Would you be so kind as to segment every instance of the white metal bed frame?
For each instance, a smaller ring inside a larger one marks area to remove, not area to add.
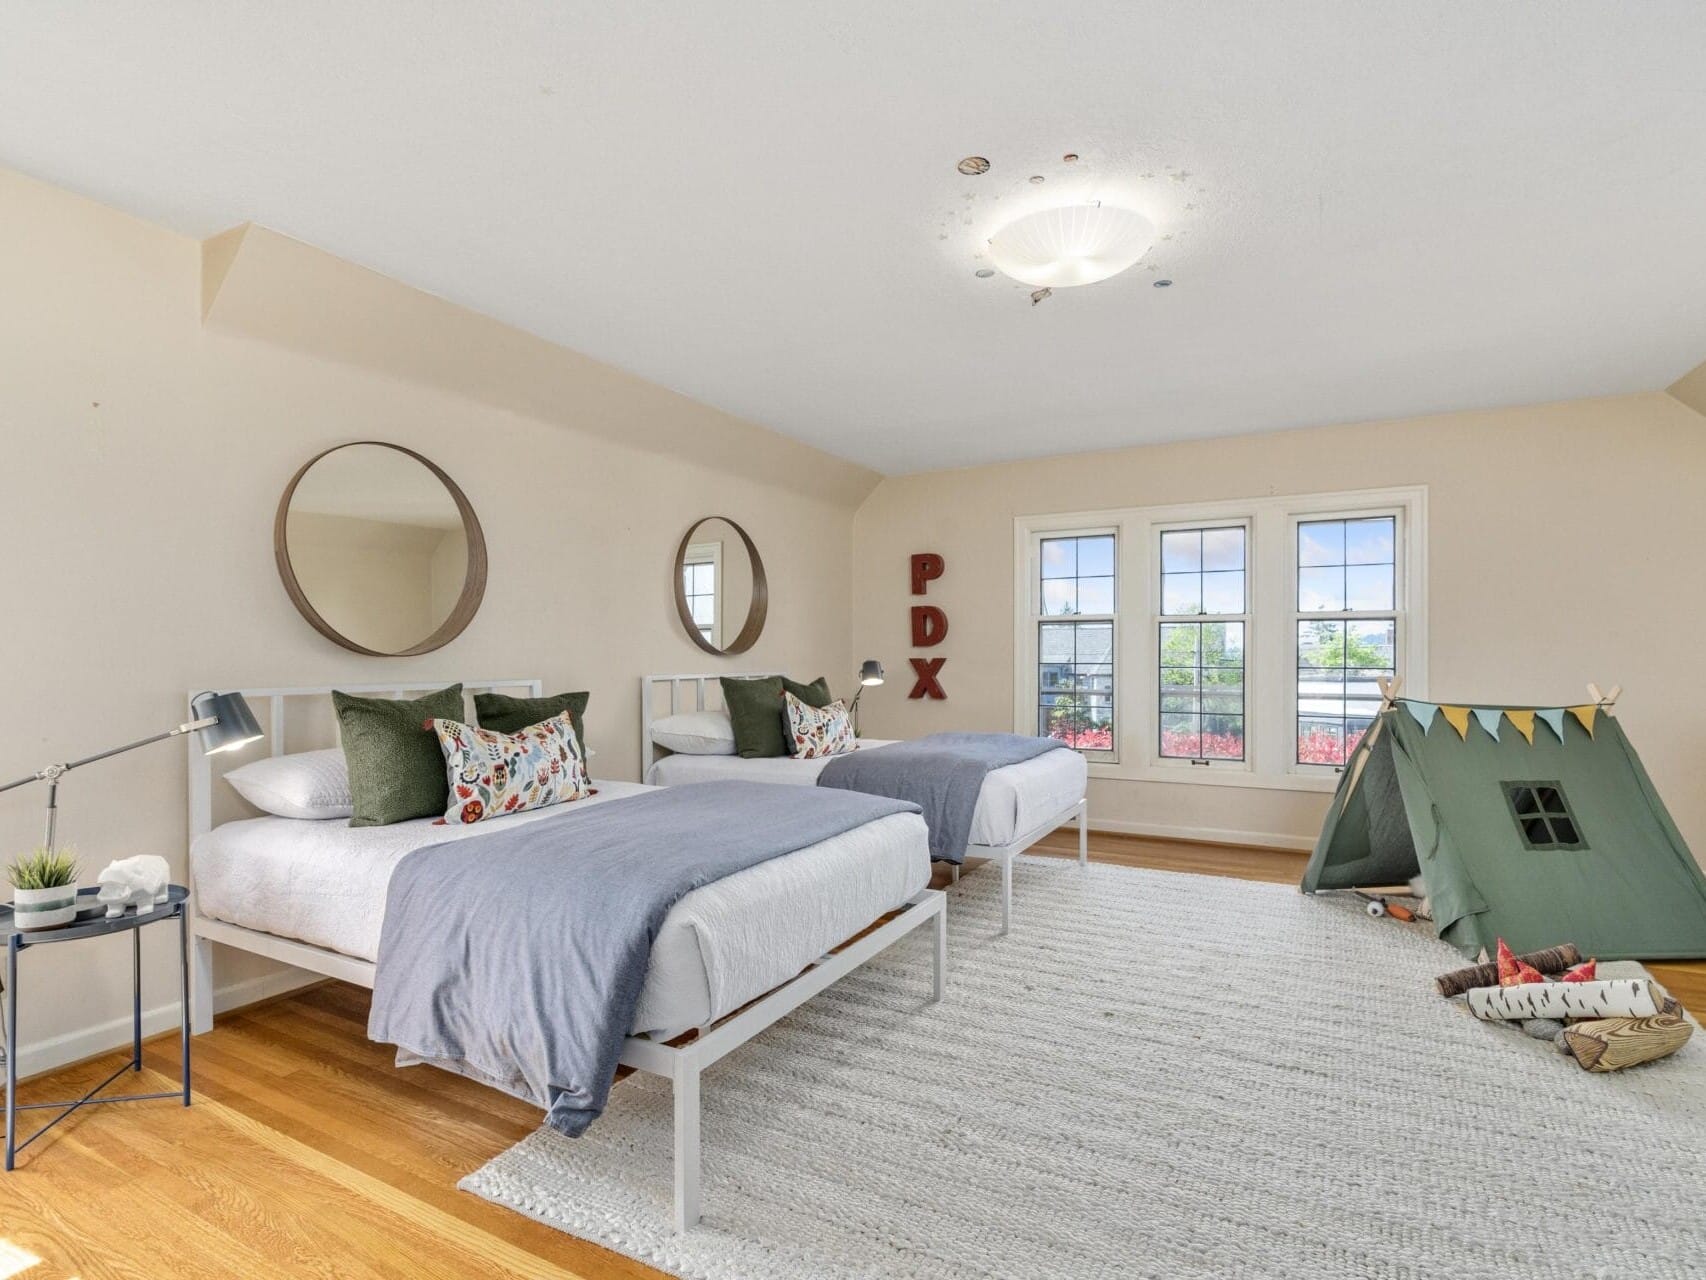
[[[626,1039],[618,1062],[671,1080],[674,1105],[674,1226],[682,1232],[696,1224],[701,1216],[700,1091],[702,1073],[726,1055],[918,927],[934,922],[932,1004],[943,998],[947,955],[946,896],[941,890],[926,889],[853,939],[820,957],[792,979],[707,1027],[666,1042],[635,1035]],[[213,944],[217,943],[371,989],[377,968],[373,963],[324,948],[200,916],[192,886],[190,922],[192,955],[191,1030],[198,1035],[213,1029]],[[252,703],[267,702],[269,755],[284,753],[287,700],[329,696],[333,686],[238,689]],[[191,739],[189,747],[189,826],[191,841],[212,829],[213,764]],[[451,681],[344,684],[335,687],[361,695],[401,697],[435,691]],[[536,679],[463,681],[468,692],[520,689],[532,697],[542,696],[542,682]]]
[[[762,679],[778,674],[773,672],[650,674],[641,677],[640,720],[641,779],[646,777],[654,763],[668,752],[654,744],[652,733],[657,686],[669,687],[669,716],[682,712],[684,686],[693,689],[693,711],[711,710],[707,698],[709,684],[720,679]],[[1088,811],[1086,795],[1005,845],[995,846],[969,843],[965,856],[989,859],[999,865],[1001,876],[1001,927],[997,936],[1005,936],[1011,929],[1013,870],[1014,859],[1050,832],[1075,821],[1078,835],[1078,860],[1081,868],[1088,866]],[[951,875],[956,884],[959,878],[960,866],[954,865]]]

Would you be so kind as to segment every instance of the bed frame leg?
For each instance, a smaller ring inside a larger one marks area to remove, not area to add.
[[[934,939],[934,974],[932,1003],[940,1002],[944,995],[948,950],[947,912],[945,902],[939,902],[936,913]]]
[[[1078,829],[1079,861],[1081,867],[1088,867],[1088,813],[1087,798],[1081,799],[1077,807],[1077,825]]]
[[[198,1035],[207,1033],[213,1029],[214,1012],[213,1003],[214,980],[213,975],[213,942],[192,932],[190,952],[191,982],[190,1023],[192,1033]]]
[[[951,864],[950,882],[955,884],[959,883],[961,868],[960,864]]]
[[[684,1052],[675,1061],[672,1085],[674,1106],[674,1226],[678,1233],[686,1232],[700,1221],[700,1066],[696,1055]]]
[[[1004,936],[1009,933],[1011,924],[1013,870],[1014,853],[1010,849],[1001,860],[1002,881],[1001,896],[1001,928],[998,936]]]

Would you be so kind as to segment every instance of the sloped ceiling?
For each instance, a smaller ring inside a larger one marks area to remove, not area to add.
[[[202,237],[248,220],[887,473],[1173,439],[1667,387],[1706,353],[1706,238],[1699,230],[1706,199],[1706,8],[1693,0],[1537,5],[1120,2],[605,4],[536,0],[425,6],[397,1],[115,6],[71,0],[19,0],[0,8],[0,162]],[[987,235],[1036,202],[1092,198],[1129,203],[1157,221],[1162,237],[1144,264],[1113,281],[1030,305],[1022,286],[973,276]],[[988,156],[991,172],[968,180],[954,166],[966,154]]]

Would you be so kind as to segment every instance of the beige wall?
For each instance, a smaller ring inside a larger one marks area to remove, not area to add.
[[[851,661],[847,553],[853,509],[877,479],[871,473],[258,230],[222,238],[204,289],[201,244],[0,170],[0,504],[8,535],[0,648],[0,780],[180,722],[189,688],[541,675],[550,689],[590,688],[587,723],[599,773],[631,779],[638,771],[637,676],[649,671],[702,671],[719,664],[690,644],[674,618],[670,567],[676,542],[693,518],[716,511],[742,521],[764,553],[772,589],[769,626],[754,652],[723,665],[845,671]],[[287,600],[273,564],[271,525],[280,490],[303,460],[329,445],[370,437],[417,448],[453,474],[480,514],[490,552],[490,577],[483,610],[457,642],[420,659],[374,660],[338,649],[312,631]],[[86,881],[114,856],[158,851],[184,875],[186,763],[180,744],[156,746],[70,774],[62,787],[62,835],[82,852]],[[27,1070],[119,1042],[129,997],[125,944],[113,941],[29,955],[21,1021]],[[41,788],[0,796],[0,853],[15,853],[39,840]],[[146,936],[146,1004],[165,1019],[174,973],[166,930]],[[268,989],[267,970],[243,956],[221,969],[249,997]]]
[[[1667,392],[1673,397],[1701,414],[1706,415],[1706,363],[1702,363],[1669,387]]]
[[[433,633],[451,614],[466,578],[466,539],[461,530],[293,510],[287,518],[287,537],[291,567],[314,609],[336,630],[355,641],[382,652],[401,652]]]
[[[952,728],[1011,730],[1013,698],[1013,519],[1018,515],[1421,484],[1429,489],[1430,692],[1437,699],[1525,704],[1583,700],[1585,681],[1625,686],[1618,712],[1698,857],[1706,855],[1706,695],[1693,670],[1706,627],[1706,419],[1658,392],[1621,398],[1242,437],[886,478],[854,521],[854,655],[880,657],[895,676],[861,703],[867,734],[900,738]],[[1092,822],[1113,829],[1229,832],[1299,843],[1313,839],[1328,800],[1323,794],[1111,779],[1092,781]],[[909,701],[908,556],[921,550],[944,553],[948,570],[928,595],[950,615],[950,637],[930,653],[946,657],[947,702]]]

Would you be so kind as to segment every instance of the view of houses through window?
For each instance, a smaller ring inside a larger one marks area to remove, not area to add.
[[[1114,637],[1116,538],[1112,533],[1042,539],[1040,549],[1041,576],[1038,588],[1043,620],[1038,623],[1037,647],[1038,733],[1086,750],[1112,750],[1114,730]]]
[[[1247,530],[1242,526],[1166,530],[1160,534],[1159,686],[1158,747],[1161,758],[1241,761],[1245,756],[1244,670],[1247,555]]]
[[[1029,554],[1018,605],[1023,617],[1016,668],[1019,722],[1034,713],[1034,733],[1060,740],[1134,776],[1250,775],[1310,777],[1342,768],[1380,712],[1380,679],[1393,679],[1426,644],[1419,618],[1422,584],[1409,550],[1425,516],[1425,490],[1398,489],[1205,504],[1202,508],[1157,507],[1092,513],[1076,528],[1068,517],[1022,517],[1016,524]]]
[[[1373,721],[1382,700],[1376,680],[1396,673],[1396,619],[1395,518],[1383,516],[1374,518],[1301,521],[1297,524],[1297,761],[1301,764],[1343,765]]]

